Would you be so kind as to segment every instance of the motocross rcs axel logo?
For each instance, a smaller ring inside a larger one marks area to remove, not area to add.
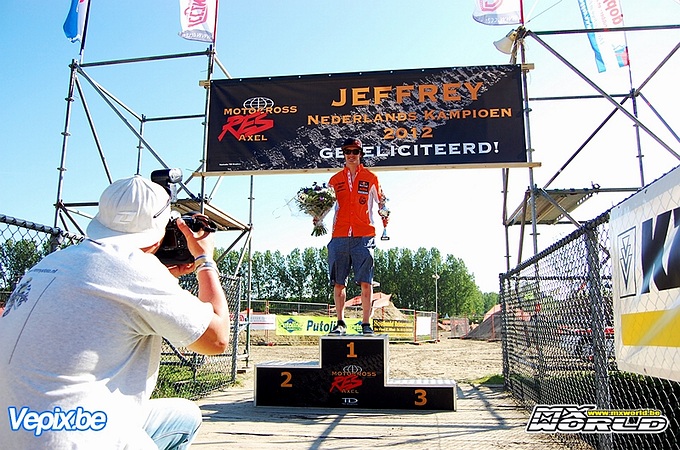
[[[272,99],[264,97],[252,97],[243,102],[243,108],[224,108],[224,115],[228,117],[218,137],[218,141],[222,141],[228,132],[239,141],[245,141],[258,142],[267,141],[267,137],[262,133],[274,127],[274,120],[269,118],[268,115],[275,114],[288,114],[297,112],[297,106],[276,106]]]
[[[331,393],[337,390],[338,391],[344,393],[358,393],[357,389],[363,384],[362,378],[355,374],[348,374],[346,375],[340,375],[335,377],[330,389]]]
[[[342,393],[358,393],[358,388],[363,385],[363,378],[367,377],[372,378],[376,377],[377,373],[373,371],[365,371],[362,367],[354,365],[348,365],[343,368],[342,371],[332,372],[334,379],[331,385],[330,390],[331,393],[337,390]]]

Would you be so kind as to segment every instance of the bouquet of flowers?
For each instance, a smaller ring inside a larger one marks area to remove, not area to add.
[[[336,200],[334,192],[331,187],[326,185],[325,183],[320,185],[315,182],[311,187],[303,187],[297,193],[295,199],[299,210],[312,216],[314,226],[312,232],[312,236],[321,236],[327,234],[327,230],[323,223],[325,217],[332,208]]]

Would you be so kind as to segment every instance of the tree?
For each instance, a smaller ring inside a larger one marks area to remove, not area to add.
[[[463,261],[448,254],[443,262],[441,252],[437,248],[415,250],[392,248],[386,251],[376,249],[374,253],[374,280],[380,283],[378,290],[392,295],[392,300],[396,307],[424,311],[434,311],[437,305],[440,316],[469,315],[481,315],[497,301],[497,294],[482,295]],[[294,300],[299,302],[332,303],[332,289],[329,284],[326,247],[317,248],[295,249],[285,256],[278,251],[253,252],[252,257],[252,298],[263,300]],[[220,271],[227,273],[225,269],[234,270],[238,261],[238,253],[230,252],[220,263]],[[351,298],[360,294],[360,288],[349,278],[347,288],[347,297]],[[432,278],[435,274],[439,275],[437,282]]]
[[[25,273],[29,269],[39,262],[47,253],[44,245],[42,250],[35,241],[28,239],[24,239],[17,241],[9,239],[0,245],[0,281],[2,289],[7,290],[12,290],[14,286]]]
[[[261,254],[255,253],[255,257],[253,261],[253,278],[257,278],[259,287],[253,298],[275,300],[284,300],[286,297],[286,287],[281,283],[286,277],[285,260],[282,254],[278,251],[272,252],[268,250]]]
[[[491,292],[487,292],[482,294],[482,298],[484,307],[484,312],[488,311],[490,309],[495,305],[499,303],[499,297],[498,293]]]
[[[469,273],[463,261],[448,254],[441,273],[439,282],[440,290],[440,314],[454,316],[478,314],[483,308],[482,295],[474,280],[474,276]]]
[[[392,294],[392,302],[400,301],[399,292],[399,257],[400,249],[392,248],[386,252],[376,248],[374,255],[374,280],[380,282],[380,291]]]
[[[303,256],[304,265],[309,274],[310,301],[317,303],[326,303],[332,301],[332,288],[330,285],[327,266],[328,252],[326,247],[322,247],[318,249],[309,248],[304,251]]]

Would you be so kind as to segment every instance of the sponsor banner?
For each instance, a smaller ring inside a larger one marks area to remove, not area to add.
[[[518,65],[503,65],[356,73],[219,80],[211,82],[206,170],[208,174],[226,174],[231,172],[290,171],[333,171],[345,164],[339,145],[348,137],[358,137],[364,144],[364,165],[378,169],[441,168],[465,165],[508,166],[527,163],[521,89],[521,71]]]
[[[434,325],[433,318],[426,316],[418,316],[416,319],[416,330],[417,336],[430,336],[434,335],[435,331],[433,327]]]
[[[376,334],[388,334],[390,337],[413,340],[414,338],[414,324],[413,320],[391,320],[373,319],[373,329]]]
[[[680,381],[680,319],[680,213],[680,166],[612,209],[610,219],[610,231],[613,268],[612,275],[617,366],[622,370],[673,380]]]
[[[66,36],[71,42],[82,41],[84,33],[85,26],[87,19],[87,13],[89,0],[71,0],[71,4],[67,16],[63,25],[63,29]]]
[[[595,56],[598,72],[604,72],[609,67],[623,67],[629,65],[628,54],[625,33],[621,32],[600,32],[587,34]],[[620,0],[609,0],[605,1],[593,0],[578,0],[585,28],[590,29],[609,29],[623,27],[624,23]]]
[[[179,0],[180,10],[180,22],[181,30],[179,35],[188,40],[192,40],[204,42],[214,42],[215,38],[217,9],[217,0]]]
[[[299,336],[320,336],[327,335],[335,326],[337,322],[336,318],[324,316],[281,315],[276,315],[276,335]],[[350,335],[355,334],[361,334],[361,319],[347,319],[346,317],[345,321],[347,328],[346,334]]]
[[[487,25],[505,25],[518,24],[522,23],[522,9],[521,0],[475,0],[475,8],[473,12],[473,19],[478,22]]]
[[[249,324],[250,322],[250,330],[255,331],[260,331],[264,330],[268,331],[272,331],[276,329],[276,314],[261,314],[253,313],[250,317]],[[248,317],[246,312],[241,312],[239,315],[239,324],[244,327],[248,322]]]

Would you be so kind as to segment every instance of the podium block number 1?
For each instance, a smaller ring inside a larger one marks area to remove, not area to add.
[[[347,346],[349,348],[349,352],[346,356],[348,357],[346,358],[356,358],[359,356],[355,353],[354,348],[354,341],[352,341],[348,343]]]

